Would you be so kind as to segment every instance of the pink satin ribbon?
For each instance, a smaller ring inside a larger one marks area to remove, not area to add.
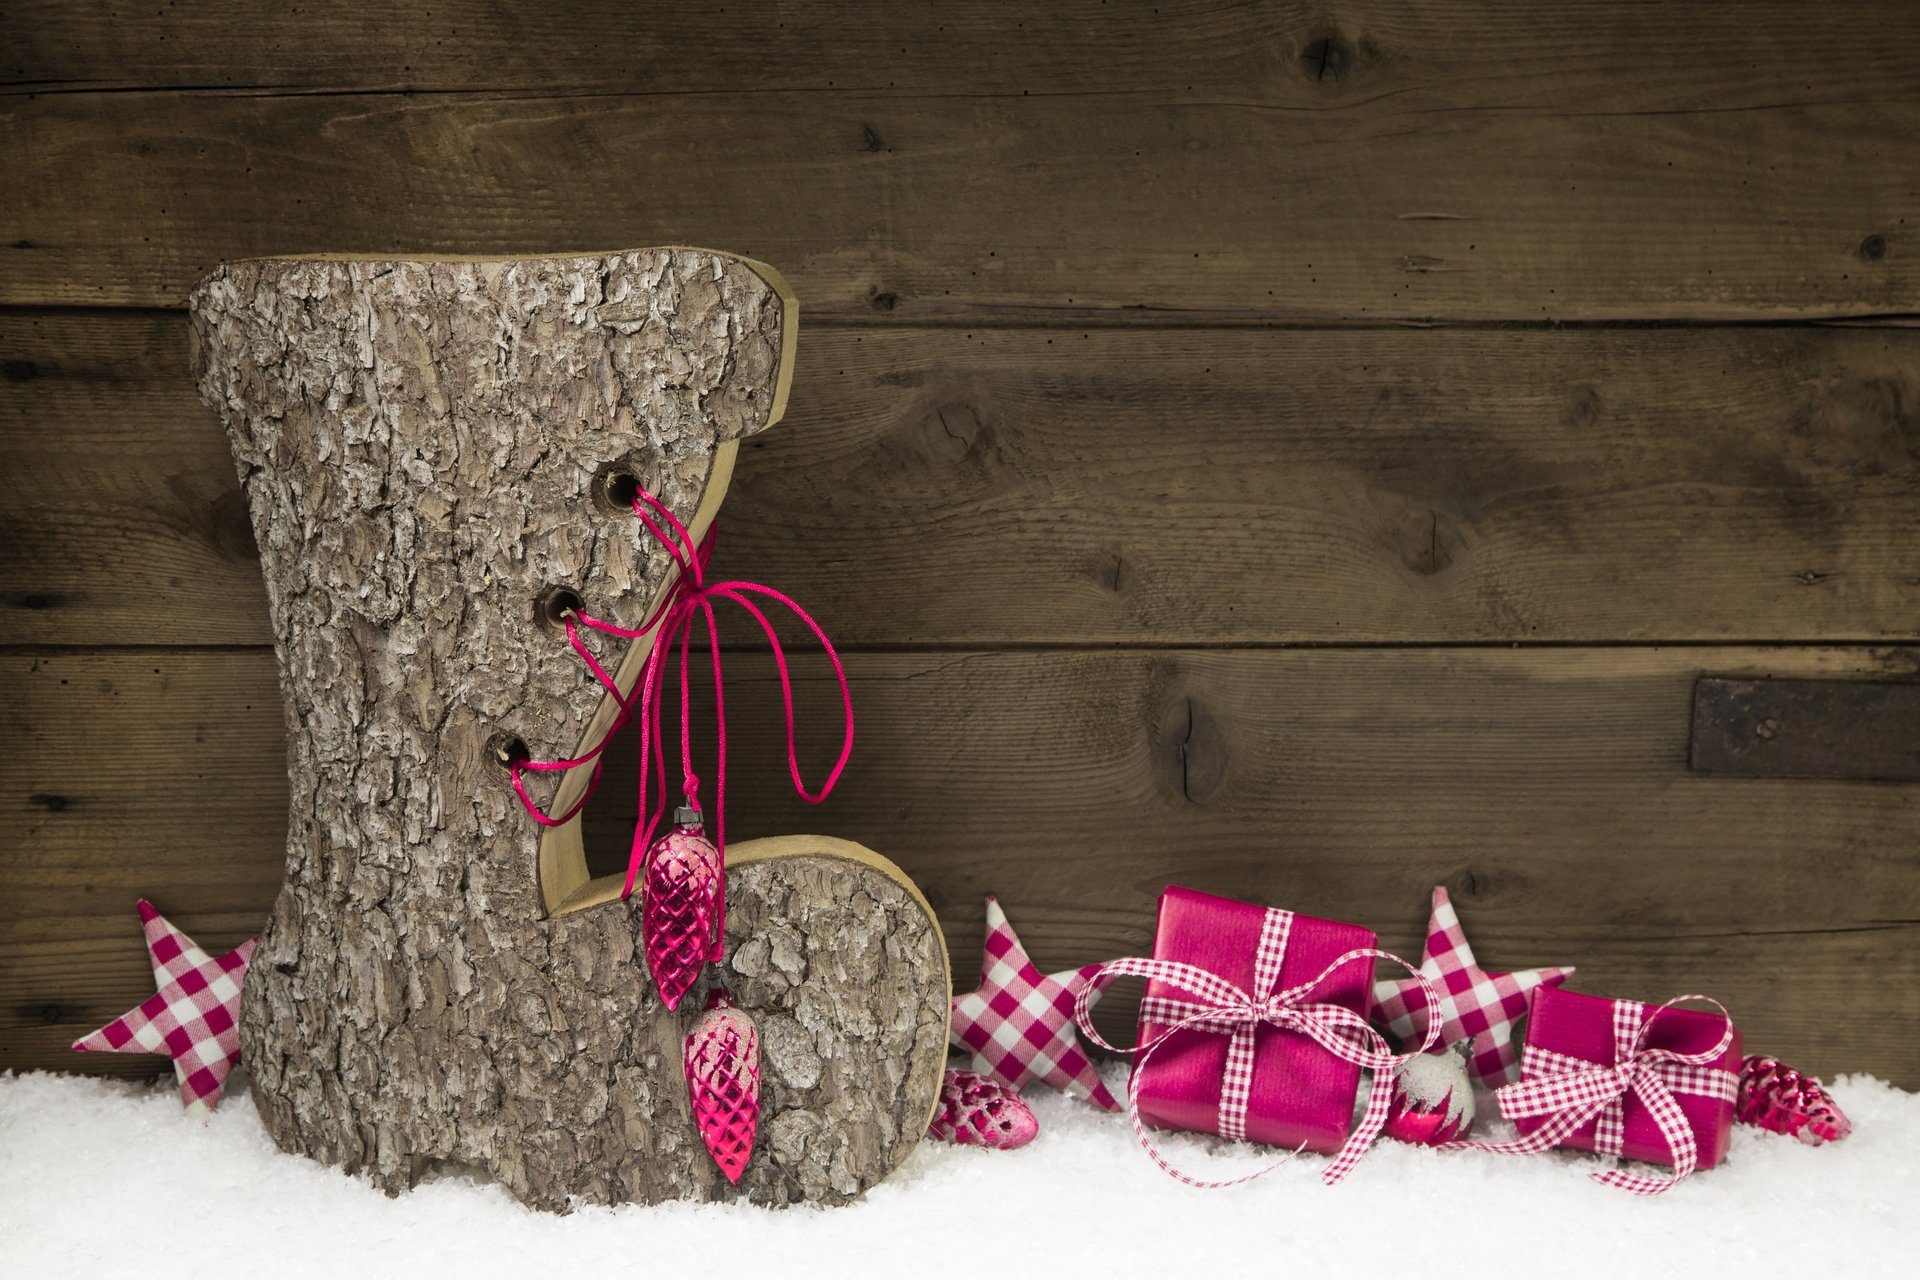
[[[706,569],[712,554],[713,533],[697,548],[688,530],[656,496],[641,488],[633,503],[635,515],[674,561],[677,575],[665,598],[639,628],[627,629],[583,613],[563,618],[569,642],[620,709],[601,741],[577,758],[512,762],[512,786],[530,815],[543,825],[560,826],[581,811],[600,781],[605,747],[637,712],[643,722],[639,779],[640,819],[636,825],[622,897],[630,896],[657,827],[666,813],[665,756],[660,714],[669,651],[678,649],[681,708],[681,752],[686,805],[699,811],[698,778],[692,770],[688,656],[695,621],[705,619],[716,707],[715,846],[724,859],[727,738],[722,667],[713,602],[727,599],[742,608],[758,623],[772,648],[781,687],[790,778],[797,793],[809,803],[820,803],[832,792],[850,759],[854,730],[850,688],[838,653],[815,619],[789,596],[765,585],[742,581],[706,582]],[[835,764],[817,792],[807,789],[798,766],[791,678],[785,651],[771,622],[749,596],[758,596],[784,606],[810,630],[831,662],[840,691],[844,721],[843,742]],[[634,694],[626,697],[585,644],[574,622],[613,636],[634,639],[658,632]],[[565,771],[590,763],[594,769],[584,794],[565,813],[555,817],[543,811],[526,792],[522,772]],[[654,783],[652,800],[647,796],[650,775]]]
[[[1139,1082],[1152,1055],[1176,1033],[1194,1030],[1231,1036],[1220,1096],[1218,1131],[1222,1137],[1243,1140],[1255,1062],[1255,1033],[1262,1024],[1306,1035],[1334,1055],[1373,1074],[1364,1116],[1321,1176],[1327,1185],[1338,1184],[1365,1153],[1387,1120],[1394,1077],[1410,1058],[1427,1051],[1439,1036],[1438,993],[1424,975],[1400,957],[1370,947],[1345,952],[1308,982],[1276,991],[1294,913],[1269,909],[1256,956],[1254,986],[1260,997],[1207,970],[1181,962],[1139,957],[1120,959],[1101,966],[1076,1000],[1075,1017],[1080,1030],[1094,1043],[1115,1053],[1139,1055],[1129,1085],[1129,1118],[1144,1149],[1161,1169],[1186,1184],[1206,1188],[1228,1187],[1260,1177],[1292,1159],[1292,1154],[1249,1174],[1225,1180],[1196,1179],[1170,1163],[1155,1145],[1139,1112]],[[1363,1016],[1341,1005],[1308,1002],[1307,997],[1345,965],[1361,960],[1385,960],[1402,966],[1421,984],[1429,1017],[1425,1038],[1417,1050],[1396,1056]],[[1114,979],[1125,975],[1156,980],[1188,994],[1190,1001],[1155,995],[1142,1001],[1141,1019],[1173,1024],[1150,1042],[1127,1049],[1107,1043],[1090,1020],[1093,1000]]]
[[[1597,1121],[1594,1148],[1599,1154],[1621,1155],[1624,1138],[1624,1100],[1630,1093],[1641,1099],[1666,1141],[1674,1161],[1672,1175],[1659,1178],[1617,1169],[1588,1174],[1596,1181],[1642,1195],[1660,1195],[1692,1174],[1698,1165],[1698,1146],[1692,1128],[1673,1095],[1676,1091],[1733,1101],[1738,1080],[1732,1071],[1708,1066],[1726,1052],[1734,1033],[1729,1015],[1720,1041],[1710,1050],[1689,1054],[1645,1046],[1645,1040],[1659,1013],[1688,1000],[1711,1004],[1727,1017],[1725,1008],[1707,996],[1687,995],[1671,999],[1643,1018],[1639,1002],[1615,1000],[1612,1019],[1616,1064],[1601,1065],[1530,1045],[1526,1052],[1527,1078],[1494,1091],[1502,1115],[1511,1120],[1545,1116],[1548,1122],[1528,1135],[1507,1143],[1455,1142],[1440,1149],[1479,1149],[1504,1154],[1533,1154],[1552,1149],[1588,1123]]]

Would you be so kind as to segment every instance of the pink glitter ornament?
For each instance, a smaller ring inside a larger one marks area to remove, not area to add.
[[[1792,1137],[1805,1144],[1818,1145],[1843,1139],[1852,1131],[1850,1121],[1825,1092],[1819,1081],[1772,1057],[1751,1054],[1742,1060],[1736,1095],[1735,1120]]]
[[[1415,1145],[1436,1146],[1465,1137],[1470,1132],[1475,1114],[1475,1104],[1466,1061],[1453,1048],[1444,1048],[1412,1057],[1394,1079],[1388,1118],[1382,1130],[1386,1136]]]
[[[683,1064],[693,1118],[710,1155],[729,1182],[737,1185],[751,1157],[759,1110],[760,1071],[757,1029],[749,1015],[732,1005],[724,989],[716,989],[709,997],[708,1008],[685,1039]]]
[[[714,958],[723,922],[724,870],[719,852],[703,834],[698,810],[682,807],[676,814],[676,825],[656,840],[648,850],[642,886],[642,938],[648,966],[668,1010],[675,1010],[707,961]]]
[[[1038,1121],[1017,1092],[1002,1083],[970,1071],[949,1069],[945,1074],[935,1118],[929,1129],[929,1137],[962,1145],[976,1145],[992,1149],[1009,1150],[1024,1146],[1038,1134]]]

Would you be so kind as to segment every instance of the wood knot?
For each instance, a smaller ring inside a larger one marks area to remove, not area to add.
[[[1436,510],[1430,509],[1417,515],[1403,534],[1401,548],[1402,561],[1412,571],[1423,576],[1433,576],[1441,573],[1451,566],[1464,544],[1457,520]]]
[[[870,304],[876,311],[890,312],[895,309],[898,303],[898,295],[891,291],[881,291],[876,288],[870,289]]]
[[[1162,714],[1158,730],[1159,756],[1166,771],[1184,800],[1192,804],[1204,804],[1219,788],[1226,776],[1228,757],[1226,741],[1218,723],[1205,704],[1190,695],[1175,699]]]
[[[1885,237],[1878,233],[1867,235],[1861,242],[1858,251],[1862,259],[1871,262],[1878,262],[1886,256],[1887,244]]]
[[[1340,34],[1328,34],[1309,41],[1300,54],[1299,64],[1306,77],[1317,84],[1337,83],[1344,80],[1355,63],[1354,47]]]
[[[10,381],[26,381],[35,378],[38,374],[38,369],[35,361],[24,359],[7,360],[4,367],[6,379]]]
[[[964,403],[955,402],[943,405],[919,422],[913,434],[922,456],[938,461],[956,463],[963,460],[975,451],[984,428],[979,415],[972,407]]]
[[[70,800],[64,795],[48,793],[35,793],[29,796],[30,803],[43,808],[48,812],[53,813],[61,812],[69,807]]]
[[[1565,416],[1565,424],[1576,431],[1592,427],[1600,418],[1604,403],[1597,389],[1590,385],[1576,391],[1569,403]]]
[[[1447,886],[1451,897],[1474,901],[1489,900],[1494,894],[1494,887],[1490,876],[1484,870],[1468,867],[1462,869],[1451,878]]]

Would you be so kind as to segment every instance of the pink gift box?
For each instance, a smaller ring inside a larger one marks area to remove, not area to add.
[[[1255,1060],[1245,1129],[1248,1139],[1283,1147],[1329,1152],[1338,1150],[1352,1129],[1361,1072],[1303,1034],[1262,1024],[1254,1033]],[[1171,886],[1160,898],[1153,958],[1203,968],[1251,993],[1266,908]],[[1229,1046],[1227,1035],[1189,1028],[1174,1034],[1134,1068],[1139,1111],[1146,1124],[1165,1128],[1218,1134],[1220,1097]],[[1376,935],[1363,927],[1301,915],[1293,917],[1278,984],[1284,989],[1313,979],[1345,952],[1376,946]],[[1350,963],[1309,995],[1312,1002],[1342,1005],[1365,1018],[1370,1012],[1373,966],[1370,960]],[[1136,1042],[1144,1046],[1167,1030],[1167,1025],[1142,1018]],[[1172,985],[1150,979],[1145,995],[1178,999],[1189,998]]]
[[[1614,1000],[1543,987],[1533,991],[1522,1063],[1522,1081],[1542,1076],[1536,1046],[1599,1065],[1612,1066],[1617,1062],[1613,1025]],[[1642,1019],[1654,1018],[1643,1042],[1646,1048],[1698,1054],[1712,1049],[1727,1031],[1729,1020],[1717,1012],[1671,1007],[1654,1014],[1656,1006],[1640,1005]],[[1726,1156],[1733,1119],[1734,1101],[1675,1090],[1674,1097],[1696,1138],[1699,1168],[1711,1168]],[[1644,1103],[1631,1091],[1622,1101],[1623,1137],[1620,1154],[1627,1158],[1671,1167],[1674,1163],[1666,1140]],[[1737,1073],[1742,1059],[1742,1039],[1736,1027],[1725,1051],[1706,1066]],[[1597,1119],[1574,1131],[1561,1146],[1594,1151]],[[1542,1127],[1551,1117],[1526,1117],[1515,1122],[1522,1136]]]

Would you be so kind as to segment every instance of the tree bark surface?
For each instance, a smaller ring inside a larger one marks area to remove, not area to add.
[[[638,905],[585,885],[576,827],[546,836],[516,799],[495,750],[518,742],[537,760],[568,756],[598,737],[610,710],[563,634],[538,620],[540,593],[564,586],[597,615],[635,626],[668,586],[672,565],[630,515],[594,498],[598,476],[628,471],[699,532],[723,494],[738,439],[778,419],[791,369],[794,307],[771,270],[724,254],[664,249],[585,257],[479,261],[261,260],[225,266],[192,294],[195,360],[203,397],[222,415],[246,491],[266,577],[288,728],[290,792],[287,877],[247,980],[240,1040],[261,1115],[278,1143],[401,1190],[437,1161],[485,1168],[532,1206],[741,1196],[764,1203],[847,1200],[886,1175],[926,1129],[944,1059],[948,982],[944,943],[927,904],[899,870],[854,845],[811,837],[730,848],[726,981],[761,1028],[765,1091],[756,1154],[737,1192],[716,1171],[689,1120],[680,1044],[703,1002],[698,988],[675,1014],[660,1005],[638,945]]]

